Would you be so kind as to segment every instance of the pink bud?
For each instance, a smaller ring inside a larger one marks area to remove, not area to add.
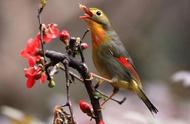
[[[83,49],[87,49],[88,48],[88,44],[86,43],[81,43],[81,48]]]
[[[69,31],[63,30],[60,32],[60,40],[64,42],[63,43],[67,45],[70,39],[70,34],[67,32]]]
[[[103,120],[102,120],[97,124],[105,124]]]

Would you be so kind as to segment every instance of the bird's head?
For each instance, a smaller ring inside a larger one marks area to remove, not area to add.
[[[96,23],[104,27],[109,27],[111,25],[108,18],[107,17],[103,11],[99,9],[95,8],[88,8],[84,5],[80,4],[79,6],[80,8],[84,13],[84,15],[82,16],[80,16],[80,18],[85,20],[89,25]]]

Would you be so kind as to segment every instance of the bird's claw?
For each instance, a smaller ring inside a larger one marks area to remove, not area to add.
[[[89,78],[88,78],[84,80],[89,81],[93,80],[93,76],[90,72]]]
[[[119,103],[120,105],[124,103],[126,101],[126,97],[125,97],[120,101],[118,101],[118,105]]]

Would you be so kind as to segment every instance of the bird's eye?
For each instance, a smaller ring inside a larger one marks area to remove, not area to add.
[[[96,15],[100,16],[102,14],[99,10],[98,12],[97,10]]]

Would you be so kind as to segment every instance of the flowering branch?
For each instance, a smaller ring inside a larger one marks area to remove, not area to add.
[[[50,60],[55,60],[64,61],[67,57],[68,59],[68,63],[69,67],[71,67],[77,70],[80,74],[83,79],[84,83],[85,86],[87,91],[90,98],[94,113],[95,117],[96,123],[99,124],[99,122],[103,120],[102,116],[101,109],[99,102],[99,99],[95,98],[94,96],[96,91],[95,90],[93,86],[92,85],[92,80],[88,80],[91,78],[91,75],[89,71],[88,72],[88,68],[85,63],[83,63],[79,61],[75,60],[71,57],[66,55],[67,54],[63,54],[53,51],[46,51],[45,54],[46,57],[50,58]]]
[[[44,8],[48,0],[40,0],[42,6],[38,10],[38,15],[37,15],[39,26],[39,32],[35,38],[28,40],[26,47],[19,54],[26,59],[27,59],[29,67],[25,69],[25,76],[27,79],[27,84],[26,82],[28,88],[32,88],[36,80],[40,80],[42,84],[46,81],[46,77],[49,82],[48,86],[51,88],[55,86],[54,76],[58,71],[60,69],[65,72],[66,87],[67,103],[63,106],[56,107],[54,113],[54,120],[53,124],[75,124],[71,101],[70,100],[70,83],[76,78],[84,84],[90,99],[91,105],[83,101],[80,101],[80,106],[81,110],[89,116],[96,121],[96,124],[104,124],[101,110],[101,106],[99,102],[100,98],[108,98],[108,96],[97,90],[97,87],[93,85],[92,81],[93,77],[100,79],[109,83],[114,83],[110,80],[89,72],[88,68],[85,62],[85,58],[82,51],[88,47],[87,43],[82,42],[89,30],[88,28],[82,37],[82,39],[79,37],[71,37],[69,33],[64,30],[60,32],[56,24],[50,24],[46,25],[41,23],[41,15]],[[66,53],[61,53],[44,49],[44,44],[48,44],[54,39],[59,37],[65,46]],[[77,75],[70,71],[69,72],[70,68],[77,70],[81,77]],[[112,98],[112,100],[120,104],[121,104],[125,101],[125,97],[123,100],[119,101]],[[74,58],[79,54],[81,59],[80,61]],[[68,107],[69,113],[64,110],[65,107]]]

